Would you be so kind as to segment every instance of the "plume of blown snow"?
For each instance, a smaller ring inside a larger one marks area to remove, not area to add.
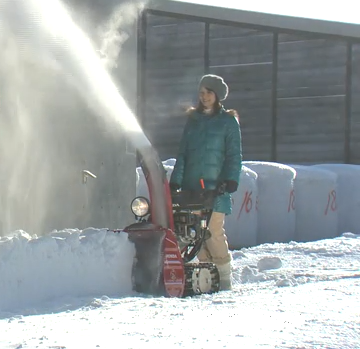
[[[146,3],[144,2],[129,2],[127,3],[121,4],[115,8],[109,19],[104,24],[99,27],[98,33],[101,41],[100,45],[99,52],[102,57],[103,62],[106,68],[111,69],[116,68],[118,59],[122,46],[128,39],[130,35],[129,30],[133,25],[138,17],[145,7]]]

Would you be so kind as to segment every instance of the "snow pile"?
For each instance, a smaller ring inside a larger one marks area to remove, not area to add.
[[[264,282],[268,282],[277,287],[302,285],[311,282],[315,282],[335,280],[346,278],[360,278],[360,236],[352,233],[344,233],[342,236],[331,239],[326,239],[310,242],[299,242],[264,244],[254,247],[233,251],[233,272],[235,280],[244,288],[244,284]]]
[[[131,272],[133,257],[135,252],[133,244],[128,241],[126,233],[116,233],[102,229],[89,228],[82,231],[78,230],[66,230],[53,232],[48,235],[39,237],[29,235],[23,231],[18,231],[10,236],[0,238],[0,310],[5,310],[25,307],[68,296],[88,296],[97,295],[118,296],[126,294],[132,291],[131,278]]]

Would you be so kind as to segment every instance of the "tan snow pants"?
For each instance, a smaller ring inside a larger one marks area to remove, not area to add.
[[[231,255],[228,248],[227,235],[226,237],[224,226],[225,214],[218,212],[212,212],[209,223],[209,229],[211,233],[211,237],[205,241],[202,247],[197,256],[200,262],[211,262],[217,265],[222,265],[231,262]]]

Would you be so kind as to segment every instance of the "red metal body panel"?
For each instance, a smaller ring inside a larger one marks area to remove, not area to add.
[[[182,297],[184,293],[185,287],[185,273],[183,261],[181,255],[176,238],[173,232],[169,229],[167,229],[164,241],[164,247],[163,245],[164,253],[163,276],[164,285],[167,296],[172,297]]]

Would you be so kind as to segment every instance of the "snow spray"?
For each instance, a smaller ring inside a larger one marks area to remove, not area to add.
[[[50,168],[47,161],[49,154],[47,149],[51,148],[51,132],[42,132],[44,117],[39,117],[49,112],[45,107],[60,98],[66,91],[65,85],[58,89],[56,96],[46,96],[46,83],[40,86],[44,87],[35,95],[28,83],[29,75],[35,80],[42,79],[47,82],[50,77],[44,76],[43,69],[48,68],[57,73],[49,79],[56,82],[60,75],[77,90],[82,99],[95,113],[102,123],[107,123],[107,137],[117,137],[125,131],[129,140],[142,156],[152,175],[153,196],[152,203],[156,208],[158,222],[165,224],[165,198],[157,154],[144,134],[136,118],[121,95],[105,66],[101,56],[88,37],[73,20],[69,12],[59,0],[0,0],[0,42],[3,48],[0,57],[1,64],[0,73],[0,94],[5,102],[0,105],[0,128],[5,131],[1,140],[2,155],[11,169],[0,179],[0,188],[7,188],[7,194],[1,198],[16,200],[26,200],[30,190],[36,190],[38,200],[44,203],[43,210],[32,211],[29,204],[30,215],[38,220],[51,208],[51,203],[46,202],[46,196],[56,178],[54,169]],[[36,62],[28,65],[22,63],[22,58],[27,55],[36,58]],[[66,107],[73,100],[68,94],[65,102],[58,107],[64,109],[64,117],[67,116]],[[72,142],[66,135],[66,128],[63,133],[65,142]],[[42,74],[37,75],[36,67],[41,67]],[[11,215],[11,205],[8,205],[7,213]],[[34,164],[37,159],[38,166],[29,166]],[[75,154],[78,149],[71,149]],[[26,177],[19,175],[26,173]],[[5,114],[11,117],[4,118]]]

